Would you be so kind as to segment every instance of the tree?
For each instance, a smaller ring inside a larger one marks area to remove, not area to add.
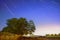
[[[2,31],[4,32],[8,32],[20,35],[22,35],[33,34],[31,33],[35,31],[35,26],[33,21],[32,20],[28,21],[24,18],[18,18],[20,19],[14,18],[10,19],[8,19],[7,22],[7,27],[4,27]]]
[[[55,34],[51,34],[52,38],[54,35]]]
[[[50,36],[50,34],[46,34],[46,36]]]
[[[57,34],[54,34],[54,36],[57,36]]]

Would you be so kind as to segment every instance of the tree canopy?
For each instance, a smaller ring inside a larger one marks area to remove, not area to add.
[[[2,32],[8,32],[20,35],[24,35],[31,34],[35,31],[35,25],[33,21],[31,20],[27,21],[27,19],[25,18],[18,18],[20,19],[14,18],[10,18],[12,19],[8,19],[6,25],[7,23],[7,26],[3,28]]]

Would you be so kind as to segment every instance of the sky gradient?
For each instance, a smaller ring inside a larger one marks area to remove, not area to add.
[[[33,20],[36,26],[36,30],[34,34],[41,35],[43,35],[47,33],[59,33],[60,29],[60,0],[0,0],[0,30],[2,30],[2,29],[6,24],[6,20],[12,18],[17,18],[24,17],[28,19],[26,20]]]

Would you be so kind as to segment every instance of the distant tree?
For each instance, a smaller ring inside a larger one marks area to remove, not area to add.
[[[2,31],[3,32],[8,32],[20,35],[24,35],[25,33],[25,35],[29,34],[33,34],[31,33],[35,31],[35,26],[33,21],[32,20],[28,21],[24,18],[18,18],[20,19],[14,18],[11,19],[8,19],[7,22],[7,27],[4,27]]]
[[[54,36],[54,34],[51,34],[51,36]]]
[[[57,36],[57,34],[54,34],[54,36]]]
[[[50,34],[46,34],[46,36],[50,36]]]

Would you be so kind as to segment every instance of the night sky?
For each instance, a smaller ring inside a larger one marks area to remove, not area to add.
[[[6,26],[6,20],[12,18],[18,18],[23,17],[27,19],[28,20],[33,20],[35,24],[36,28],[36,32],[35,30],[34,34],[39,35],[43,35],[49,33],[59,33],[60,31],[60,0],[0,0],[0,29],[1,31],[3,27]]]

